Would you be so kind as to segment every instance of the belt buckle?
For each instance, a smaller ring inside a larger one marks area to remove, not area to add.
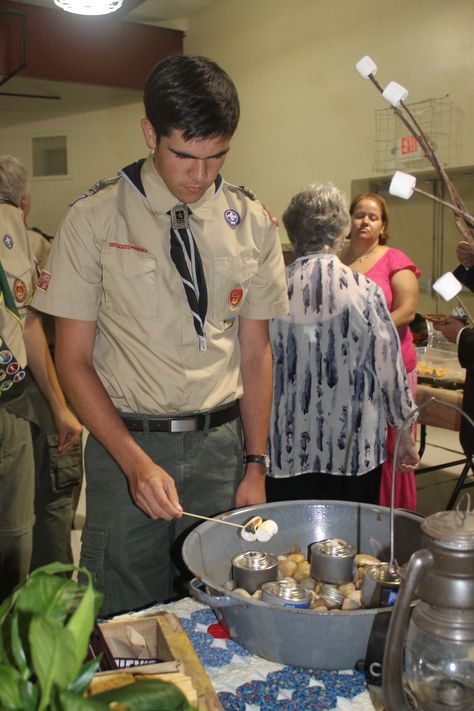
[[[197,417],[189,417],[191,418],[175,419],[170,420],[170,433],[176,433],[195,432],[198,430],[197,425]]]

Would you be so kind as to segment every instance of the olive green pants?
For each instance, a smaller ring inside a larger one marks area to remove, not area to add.
[[[181,543],[188,531],[196,525],[191,518],[184,516],[171,522],[151,519],[133,503],[128,491],[127,480],[115,462],[93,437],[89,435],[85,452],[86,490],[86,521],[82,537],[81,564],[92,572],[95,587],[104,593],[101,615],[139,608],[154,602],[169,600],[184,592],[180,584],[187,573],[180,559]],[[203,515],[212,516],[233,507],[235,491],[243,475],[243,440],[240,420],[238,419],[207,431],[181,434],[161,433],[131,433],[135,440],[148,455],[174,478],[182,507],[186,511]]]
[[[25,580],[29,570],[32,544],[32,532],[34,520],[34,469],[33,450],[29,422],[0,406],[0,601],[7,597],[14,588]]]
[[[33,432],[33,447],[35,466],[35,515],[36,519],[33,531],[33,546],[31,564],[31,570],[53,562],[72,563],[73,559],[70,540],[76,502],[75,491],[81,487],[83,473],[81,441],[77,442],[64,454],[59,454],[57,447],[58,440],[56,427],[51,410],[35,382],[30,380],[27,390],[35,413],[37,426]]]

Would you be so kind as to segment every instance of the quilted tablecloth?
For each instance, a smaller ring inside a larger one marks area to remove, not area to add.
[[[373,711],[374,709],[367,687],[364,674],[356,671],[329,671],[286,666],[256,656],[228,637],[219,623],[213,610],[191,598],[185,598],[176,602],[146,609],[146,613],[162,611],[172,612],[178,616],[217,693],[225,711],[323,711],[327,709],[338,711]]]

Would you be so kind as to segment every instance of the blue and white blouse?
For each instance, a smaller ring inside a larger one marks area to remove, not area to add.
[[[373,469],[386,459],[386,421],[399,429],[415,410],[401,355],[398,334],[387,307],[383,293],[375,283],[345,267],[334,254],[318,253],[299,258],[288,269],[289,316],[272,320],[270,326],[274,365],[273,403],[270,430],[271,477],[287,477],[312,472],[339,475],[361,475]]]

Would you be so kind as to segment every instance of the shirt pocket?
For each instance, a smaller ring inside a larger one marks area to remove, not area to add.
[[[158,312],[158,271],[156,258],[148,253],[143,253],[125,244],[123,249],[115,248],[103,251],[101,256],[103,271],[103,285],[105,305],[108,310],[124,315],[132,315],[138,318],[143,318],[156,316]]]
[[[237,315],[241,312],[247,298],[253,278],[258,273],[258,260],[252,257],[232,256],[234,257],[215,257],[213,263],[213,276],[214,280],[213,301],[213,318],[220,321]]]

